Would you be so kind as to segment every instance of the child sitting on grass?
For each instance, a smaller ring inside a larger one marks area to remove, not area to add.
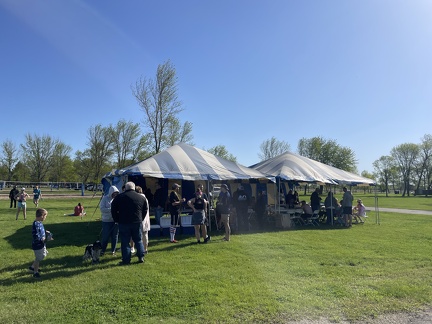
[[[40,278],[39,270],[39,266],[40,262],[45,258],[48,253],[45,243],[48,240],[53,240],[50,232],[45,230],[44,226],[42,222],[46,219],[48,212],[44,209],[40,208],[36,210],[36,217],[33,223],[32,228],[32,238],[33,236],[32,244],[32,248],[35,255],[35,259],[31,267],[29,267],[29,271],[33,272],[33,278]]]

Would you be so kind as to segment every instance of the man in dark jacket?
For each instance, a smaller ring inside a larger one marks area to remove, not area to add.
[[[122,262],[119,264],[124,265],[130,264],[131,258],[131,250],[129,242],[132,239],[137,250],[137,256],[140,263],[144,262],[144,248],[142,238],[142,228],[141,224],[145,217],[149,208],[145,197],[135,191],[135,185],[132,181],[125,184],[125,191],[114,198],[111,205],[111,213],[115,222],[119,224],[119,232],[121,240]]]
[[[238,229],[241,233],[248,230],[248,208],[250,201],[250,197],[245,190],[242,184],[240,184],[236,192],[233,193],[233,204],[236,210],[237,223]]]
[[[15,184],[9,194],[10,202],[10,207],[11,209],[13,205],[14,207],[15,208],[16,208],[16,204],[17,200],[15,197],[19,194],[19,190],[18,190],[16,185]]]
[[[311,206],[313,211],[318,210],[320,210],[320,206],[321,198],[319,195],[320,188],[316,188],[314,192],[311,194],[310,198]]]

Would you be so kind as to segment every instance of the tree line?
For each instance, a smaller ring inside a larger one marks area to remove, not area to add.
[[[155,78],[140,77],[130,88],[144,116],[141,124],[121,119],[117,123],[106,126],[99,124],[90,127],[87,132],[87,149],[75,151],[72,159],[72,147],[49,135],[25,134],[25,142],[18,145],[8,139],[1,143],[0,162],[0,179],[9,181],[54,182],[99,182],[103,175],[113,169],[118,169],[145,159],[171,146],[181,142],[193,145],[193,124],[187,121],[182,123],[178,116],[183,110],[182,104],[178,97],[178,92],[176,70],[170,60],[157,66]],[[355,154],[351,148],[341,146],[334,140],[315,137],[309,139],[303,138],[299,141],[297,149],[299,154],[329,165],[351,172],[357,172]],[[266,160],[290,150],[290,144],[273,137],[262,142],[260,146],[259,159]],[[237,161],[236,157],[228,151],[224,145],[221,144],[206,150],[211,153],[232,161]]]
[[[422,138],[420,143],[404,143],[392,148],[389,155],[384,155],[372,163],[375,171],[375,176],[383,190],[388,194],[390,190],[402,190],[402,196],[410,196],[411,192],[421,193],[420,189],[431,190],[432,184],[432,135],[426,134]],[[426,191],[426,195],[431,194]]]

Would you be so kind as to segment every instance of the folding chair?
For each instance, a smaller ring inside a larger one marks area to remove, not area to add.
[[[353,220],[357,221],[355,222],[358,223],[362,223],[362,224],[367,220],[365,219],[369,216],[366,215],[366,209],[363,213],[353,212]]]
[[[301,215],[303,214],[303,210],[301,209],[291,209],[287,211],[290,216],[291,221],[296,225],[300,225],[301,226],[305,224],[305,223]]]
[[[316,226],[320,226],[319,222],[320,214],[320,210],[316,210],[312,213],[314,214],[307,220],[309,221],[311,225]]]

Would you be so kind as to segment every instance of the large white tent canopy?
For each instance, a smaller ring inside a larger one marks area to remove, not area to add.
[[[185,180],[195,181],[200,180],[218,180],[222,181],[231,180],[274,180],[273,177],[266,175],[259,171],[216,156],[208,152],[183,143],[173,146],[145,160],[121,169],[115,170],[106,174],[103,178],[110,178],[141,175],[145,177]]]
[[[322,163],[290,152],[287,152],[280,155],[261,162],[251,166],[250,167],[265,174],[273,176],[282,180],[300,182],[304,182],[330,184],[361,185],[376,185],[375,181]]]

